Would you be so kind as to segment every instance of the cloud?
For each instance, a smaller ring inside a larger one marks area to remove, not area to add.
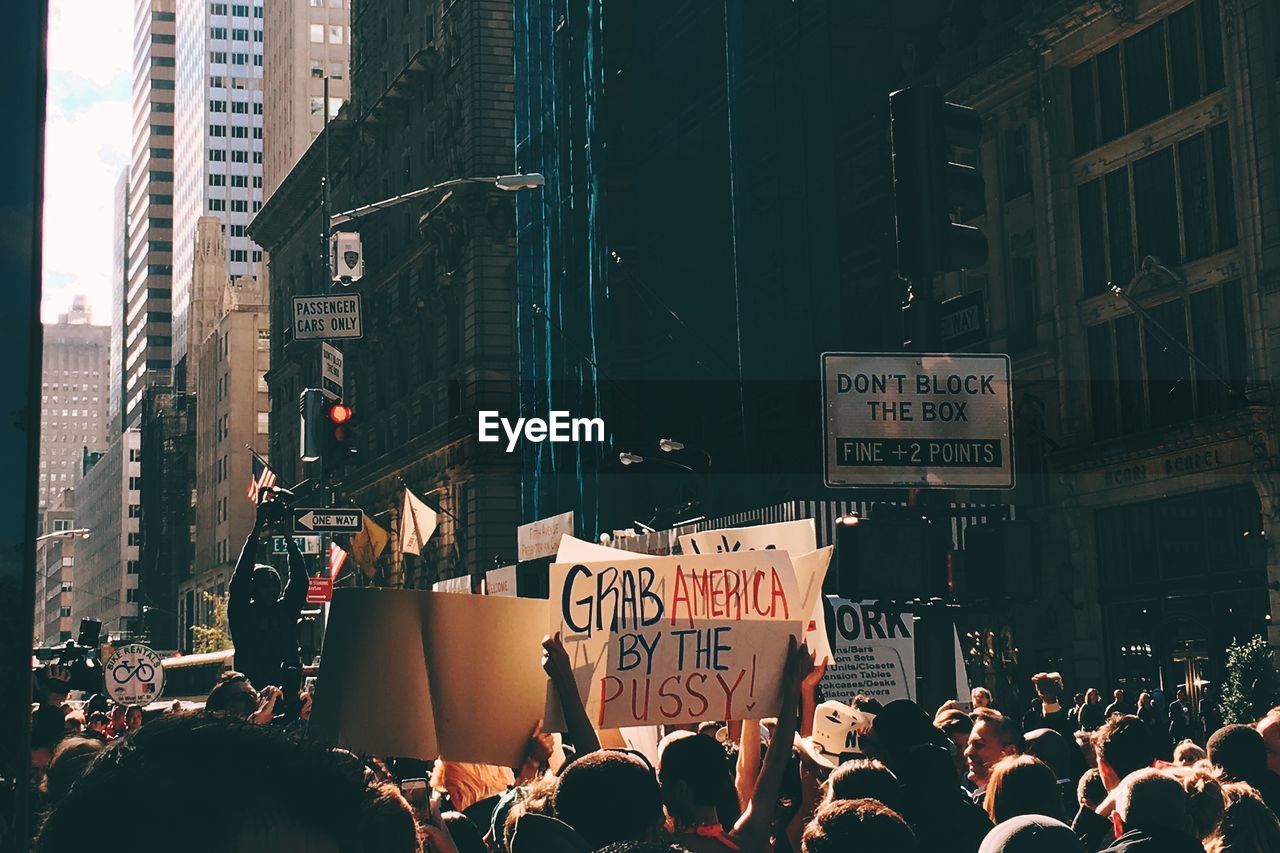
[[[49,80],[45,145],[43,262],[44,270],[43,316],[47,322],[66,309],[73,294],[85,293],[99,323],[110,317],[112,279],[115,183],[129,159],[131,116],[130,89],[131,4],[126,0],[53,0],[50,11],[49,50]]]

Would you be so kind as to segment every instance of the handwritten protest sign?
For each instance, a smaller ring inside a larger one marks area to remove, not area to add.
[[[617,549],[578,539],[565,533],[560,538],[556,554],[555,563],[562,563],[619,559],[636,559],[637,555],[633,552]]]
[[[737,528],[730,528],[687,534],[680,537],[680,543],[683,554],[730,552],[746,550],[778,550],[787,551],[793,556],[814,551],[817,546],[816,533],[813,518],[794,521]]]
[[[817,663],[833,660],[832,650],[829,643],[822,597],[822,588],[833,553],[833,546],[792,557],[800,595],[802,612],[808,614],[804,637]]]
[[[829,595],[828,600],[832,612],[834,630],[833,665],[829,666],[822,682],[823,693],[829,699],[849,703],[859,694],[885,702],[895,699],[917,700],[915,632],[912,614],[882,608],[876,601],[857,602]],[[963,701],[968,701],[969,689],[958,638],[955,634],[956,697]]]
[[[490,570],[485,575],[485,594],[492,596],[515,596],[517,587],[517,566],[507,566]]]
[[[547,680],[539,664],[546,625],[546,604],[539,600],[386,589],[343,589],[335,591],[310,727],[311,737],[356,753],[428,759],[441,755],[447,759],[516,767],[523,761],[531,731],[544,712]]]
[[[780,703],[781,677],[789,637],[802,634],[805,616],[790,556],[775,550],[692,556],[553,563],[550,576],[550,631],[562,633],[589,716],[601,727],[755,718],[776,714]],[[558,718],[553,702],[546,719]]]
[[[574,512],[570,511],[522,525],[517,528],[517,561],[524,562],[555,554],[562,535],[572,535],[574,527]]]

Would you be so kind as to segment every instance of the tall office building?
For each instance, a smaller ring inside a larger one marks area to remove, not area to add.
[[[265,198],[269,197],[324,126],[324,77],[329,78],[329,112],[333,117],[349,95],[349,41],[346,35],[349,12],[344,0],[294,0],[266,5],[264,86],[265,90],[264,166]]]
[[[170,374],[172,258],[175,61],[175,0],[135,0],[132,145],[126,222],[127,234],[124,255],[125,280],[122,317],[113,315],[112,324],[123,323],[123,375],[121,379],[121,417],[113,430],[117,432],[137,419],[144,389],[151,384],[167,384]]]
[[[40,440],[39,506],[44,509],[66,489],[74,487],[83,475],[84,454],[104,451],[110,441],[105,407],[109,392],[109,349],[111,333],[109,327],[94,325],[84,296],[76,296],[68,313],[60,315],[57,322],[44,325]]]
[[[173,344],[175,383],[189,388],[195,385],[195,366],[184,361],[198,350],[200,339],[190,327],[192,301],[201,297],[193,292],[193,273],[196,257],[197,221],[208,214],[220,218],[226,227],[227,268],[231,277],[254,275],[262,254],[245,234],[246,226],[262,202],[263,80],[263,8],[261,3],[227,3],[204,0],[179,0],[177,35],[177,107],[175,145]]]
[[[108,406],[107,413],[109,429],[116,429],[122,418],[122,400],[124,389],[125,297],[127,288],[126,265],[128,236],[128,189],[129,175],[127,167],[120,172],[113,195],[113,229],[112,233],[113,253],[111,284],[110,345],[108,360]]]
[[[139,590],[141,532],[140,475],[140,431],[136,426],[115,435],[111,446],[98,456],[89,468],[75,494],[77,524],[90,531],[90,537],[77,546],[74,584],[71,597],[73,617],[96,619],[102,621],[104,635],[131,635],[141,628],[142,603]]]

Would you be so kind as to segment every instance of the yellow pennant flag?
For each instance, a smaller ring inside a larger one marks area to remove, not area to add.
[[[356,564],[367,577],[373,577],[376,571],[376,561],[388,544],[390,536],[387,530],[379,525],[368,514],[364,514],[364,523],[363,530],[350,536],[351,555]]]

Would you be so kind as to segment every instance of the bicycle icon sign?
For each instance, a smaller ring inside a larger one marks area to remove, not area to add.
[[[164,672],[161,658],[147,646],[140,644],[129,644],[116,650],[106,663],[104,670],[107,691],[115,701],[127,704],[146,704],[158,700],[163,692]]]

